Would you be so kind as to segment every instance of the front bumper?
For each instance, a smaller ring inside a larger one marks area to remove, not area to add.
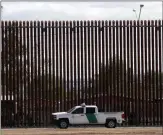
[[[58,127],[59,122],[60,121],[56,119],[52,119],[52,123],[53,125],[57,125]]]

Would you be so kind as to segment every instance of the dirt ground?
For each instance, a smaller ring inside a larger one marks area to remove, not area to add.
[[[66,129],[50,128],[39,128],[17,129],[3,129],[1,134],[0,135],[163,135],[163,127],[147,127],[141,128],[143,127],[131,128],[126,127],[124,128],[117,128],[113,129],[103,128],[70,128]]]

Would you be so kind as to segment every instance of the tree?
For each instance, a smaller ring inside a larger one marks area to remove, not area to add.
[[[31,89],[28,94],[31,95],[32,100],[43,100],[45,101],[54,103],[55,101],[56,105],[58,102],[62,102],[63,104],[63,100],[67,100],[69,93],[69,102],[72,98],[71,97],[71,92],[74,92],[72,91],[67,92],[67,87],[64,85],[66,84],[63,79],[52,74],[42,74],[41,76],[37,76],[32,80],[31,81],[30,86],[29,84],[29,89]],[[66,96],[66,99],[65,98]]]
[[[28,67],[23,64],[27,61],[26,56],[26,47],[23,43],[21,39],[20,41],[20,33],[23,32],[19,30],[21,29],[15,26],[19,23],[15,22],[6,22],[4,27],[4,22],[2,22],[2,54],[1,58],[2,62],[2,73],[1,71],[2,77],[2,93],[6,92],[5,93],[6,95],[16,93],[18,94],[20,89],[22,89],[24,82],[24,78],[26,75],[26,71]]]
[[[111,58],[108,63],[108,65],[104,65],[103,63],[100,64],[99,73],[94,75],[94,78],[96,79],[88,81],[91,83],[90,87],[93,83],[94,85],[92,90],[92,87],[88,89],[88,93],[90,89],[91,91],[91,92],[97,88],[98,87],[102,88],[104,90],[99,92],[105,92],[106,95],[107,91],[108,91],[114,95],[115,93],[117,96],[117,91],[118,93],[123,95],[123,93],[121,93],[120,88],[125,85],[124,84],[126,81],[126,84],[128,80],[127,73],[128,75],[127,70],[124,70],[124,62],[119,59],[115,58]],[[94,92],[95,94],[95,91]]]
[[[8,100],[11,100],[12,95],[14,100],[12,106],[15,109],[11,111],[14,111],[6,115],[5,119],[10,121],[12,116],[11,116],[13,112],[14,114],[14,119],[15,121],[17,117],[19,114],[18,113],[23,111],[23,97],[24,91],[22,90],[26,89],[26,78],[30,77],[30,72],[27,76],[27,71],[30,67],[30,64],[26,61],[29,61],[29,57],[25,57],[27,56],[27,47],[23,42],[26,37],[22,37],[22,28],[19,27],[19,23],[17,22],[6,22],[2,21],[2,35],[1,33],[2,41],[2,50],[1,54],[2,66],[1,74],[2,82],[2,101],[4,97],[8,97]],[[15,102],[19,103],[18,104],[17,108],[18,112],[16,110]],[[10,105],[5,107],[9,110]],[[18,121],[22,119],[17,120]]]
[[[63,80],[59,80],[61,79],[58,77],[53,76],[55,75],[49,74],[44,74],[40,76],[36,76],[32,81],[31,79],[30,88],[32,87],[32,91],[29,91],[34,93],[30,93],[36,95],[33,97],[38,98],[46,99],[48,100],[52,98],[53,99],[54,97],[53,98],[54,94],[56,97],[57,98],[53,100],[59,100],[60,100],[61,94],[62,96],[64,91],[63,84]],[[39,95],[39,93],[44,93],[41,98]],[[34,94],[36,93],[37,95]]]
[[[144,83],[144,87],[140,88],[144,91],[145,95],[145,97],[143,98],[151,99],[151,98],[155,100],[160,99],[160,97],[163,97],[163,91],[162,93],[162,96],[161,94],[161,90],[162,92],[163,90],[163,73],[160,73],[162,74],[156,72],[156,71],[152,72],[148,72],[145,74],[144,74],[143,78],[142,83]]]

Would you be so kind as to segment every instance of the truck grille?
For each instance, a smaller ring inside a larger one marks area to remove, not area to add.
[[[55,119],[58,117],[55,115],[52,117]]]

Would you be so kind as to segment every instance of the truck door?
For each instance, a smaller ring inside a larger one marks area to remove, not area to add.
[[[97,124],[98,123],[96,115],[97,115],[94,107],[86,107],[86,117],[89,124]]]
[[[79,108],[78,108],[72,112],[72,123],[75,124],[87,124],[87,119],[85,114],[84,113],[84,109],[85,108],[81,107]]]

